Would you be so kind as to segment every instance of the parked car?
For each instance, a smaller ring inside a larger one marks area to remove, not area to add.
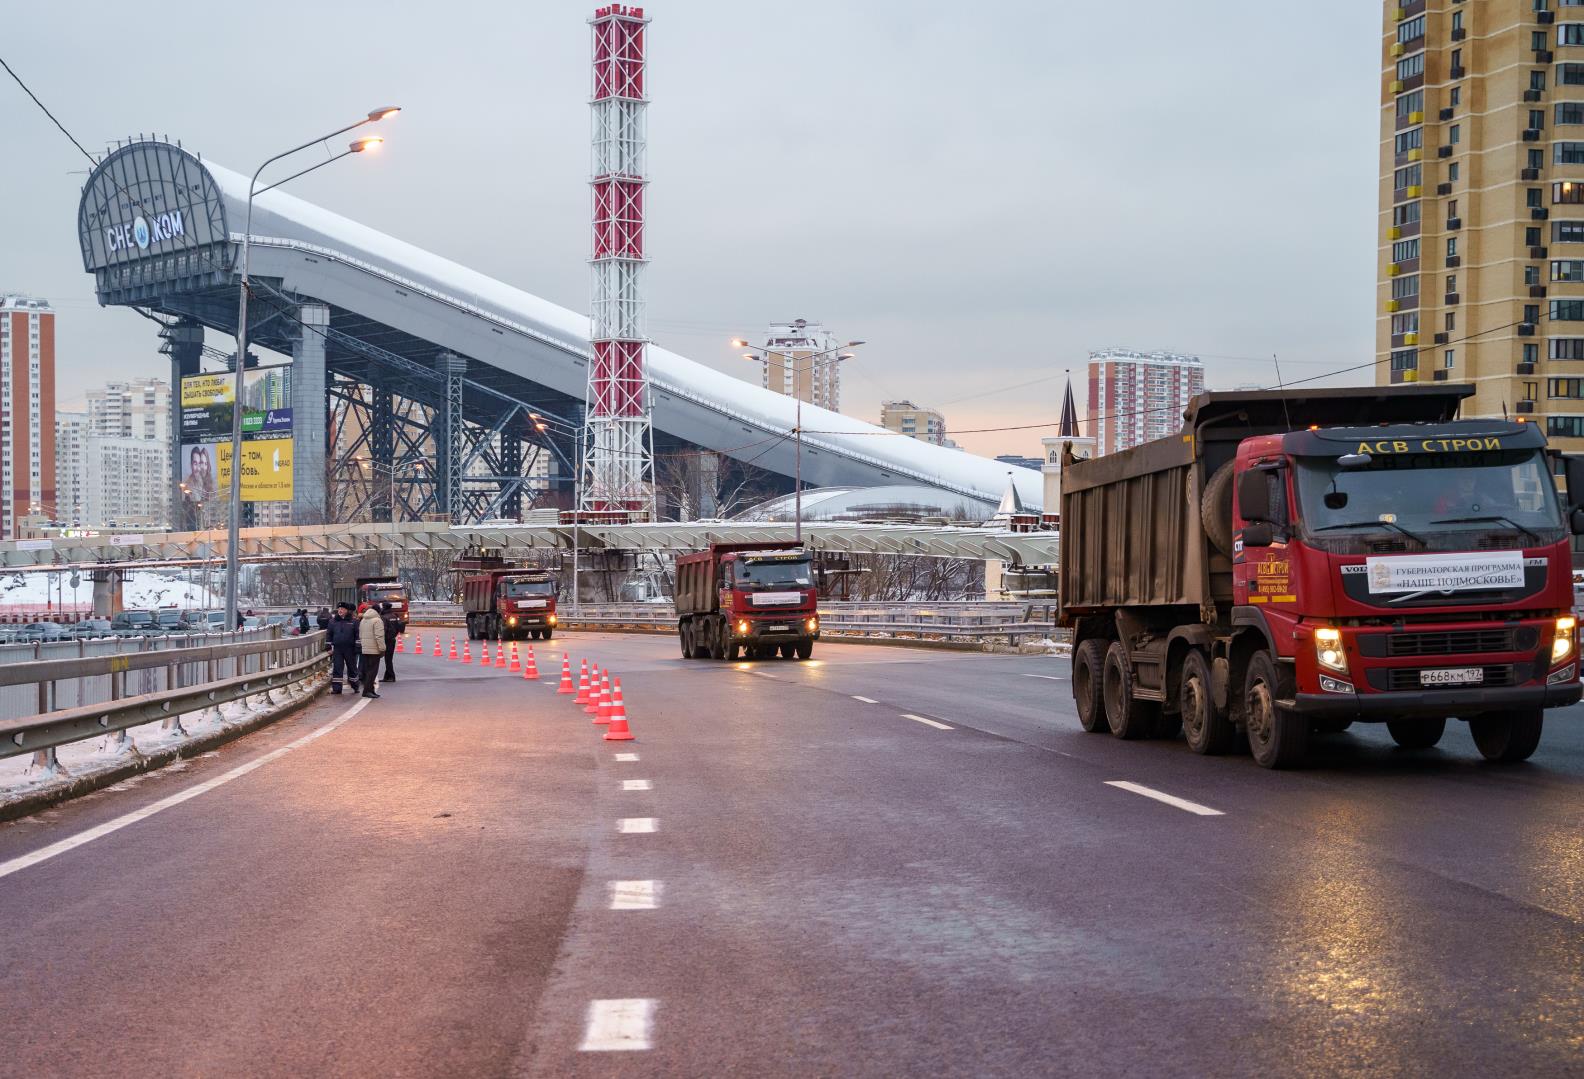
[[[119,635],[145,636],[158,634],[162,631],[153,612],[145,610],[124,610],[112,618],[112,630]]]
[[[195,632],[212,633],[226,632],[226,622],[224,610],[191,610],[183,613],[184,619],[191,630]]]
[[[172,634],[188,632],[190,628],[189,624],[185,619],[182,611],[176,608],[160,608],[155,613],[159,633]]]
[[[73,625],[70,630],[70,635],[76,639],[86,639],[115,636],[115,631],[111,619],[92,618],[81,621]]]
[[[18,639],[25,642],[44,642],[66,640],[69,636],[67,628],[59,623],[51,622],[34,622],[25,626]]]

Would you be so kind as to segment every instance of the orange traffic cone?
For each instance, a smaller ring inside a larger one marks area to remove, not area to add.
[[[584,707],[584,712],[595,717],[595,723],[599,722],[599,716],[602,705],[608,698],[609,672],[605,671],[594,681],[589,701]]]
[[[602,682],[601,693],[597,712],[594,720],[596,724],[608,724],[613,713],[614,699],[611,681],[607,670]]]
[[[414,655],[423,655],[423,649],[421,633],[416,633],[415,638]]]
[[[557,690],[557,694],[571,694],[576,692],[571,676],[569,655],[564,654],[560,683]]]
[[[623,741],[635,740],[635,736],[631,732],[624,706],[619,678],[614,683],[614,697],[608,722],[608,728],[604,735],[604,740]]]
[[[432,654],[434,658],[441,658],[442,654],[442,649],[440,636],[437,632],[435,639],[434,649]]]
[[[576,696],[573,703],[580,705],[586,704],[589,697],[590,688],[589,683],[589,669],[588,662],[585,658],[581,662]]]
[[[404,652],[404,641],[403,637],[399,635],[396,642],[395,653],[400,654]]]
[[[456,638],[454,634],[451,639],[450,652],[449,651],[448,661],[456,661],[459,657],[457,647]]]
[[[524,678],[536,680],[540,677],[536,664],[534,653],[532,646],[529,646],[527,654],[526,662],[524,666]]]
[[[498,669],[504,669],[507,667],[504,644],[499,642],[497,648],[494,666]]]
[[[464,664],[471,664],[472,661],[470,647],[470,642],[466,641],[465,640],[463,648],[462,658],[461,662]]]
[[[511,652],[509,670],[513,671],[517,671],[521,669],[521,665],[518,647],[516,642],[513,642]]]

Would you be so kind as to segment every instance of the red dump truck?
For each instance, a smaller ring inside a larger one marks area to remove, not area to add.
[[[1437,743],[1449,718],[1465,720],[1483,757],[1501,761],[1525,760],[1539,744],[1543,710],[1580,701],[1577,624],[1572,607],[1570,533],[1584,532],[1584,461],[1555,454],[1534,422],[1455,418],[1471,386],[1445,385],[1206,393],[1191,400],[1181,434],[1082,462],[1065,452],[1061,480],[1060,619],[1074,630],[1072,689],[1081,726],[1127,738],[1185,735],[1196,753],[1226,753],[1245,736],[1255,760],[1269,768],[1301,765],[1314,734],[1340,732],[1354,721],[1384,721],[1400,746],[1420,749]]]
[[[409,618],[409,592],[400,579],[389,575],[371,577],[357,577],[353,585],[334,587],[333,594],[336,603],[347,602],[355,609],[365,602],[378,606],[387,601],[392,604],[392,611],[404,631]]]
[[[751,658],[809,658],[820,632],[816,592],[808,550],[772,543],[714,543],[707,551],[677,557],[675,600],[683,658],[736,659],[741,651]]]
[[[551,639],[557,624],[556,602],[558,587],[556,575],[544,570],[524,567],[502,567],[488,569],[462,579],[463,604],[469,639],[495,640]]]

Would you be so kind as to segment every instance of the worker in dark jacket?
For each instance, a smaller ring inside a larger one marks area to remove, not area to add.
[[[355,688],[358,684],[360,673],[360,651],[357,621],[352,616],[350,603],[340,603],[329,625],[329,636],[332,654],[331,693],[341,694],[343,673]]]
[[[396,643],[401,631],[401,623],[395,614],[392,603],[384,600],[380,605],[380,613],[384,623],[384,633],[386,648],[384,654],[384,666],[385,672],[382,681],[387,682],[395,681],[393,658]]]

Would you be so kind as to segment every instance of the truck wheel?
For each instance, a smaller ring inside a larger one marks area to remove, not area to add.
[[[1214,547],[1230,559],[1233,553],[1232,524],[1232,483],[1234,468],[1234,462],[1227,462],[1214,472],[1204,489],[1200,509],[1201,520],[1206,534]]]
[[[813,640],[806,640],[797,643],[794,647],[795,655],[798,660],[808,660],[812,655],[814,644]]]
[[[1071,680],[1078,719],[1083,730],[1092,733],[1102,732],[1108,729],[1101,690],[1102,686],[1106,641],[1098,638],[1090,638],[1079,645],[1073,655]]]
[[[1157,710],[1152,702],[1136,700],[1134,696],[1134,677],[1126,647],[1121,641],[1112,641],[1106,653],[1103,671],[1102,691],[1106,716],[1112,735],[1128,741],[1146,737],[1153,731]]]
[[[1267,650],[1260,650],[1251,658],[1245,683],[1245,717],[1251,754],[1260,765],[1267,768],[1290,768],[1300,766],[1306,756],[1309,731],[1309,717],[1277,707],[1277,701],[1292,699],[1293,693],[1290,674],[1280,669]]]
[[[690,624],[684,622],[679,624],[678,633],[681,655],[685,659],[693,658]]]
[[[1229,752],[1235,739],[1235,727],[1227,715],[1217,709],[1214,702],[1212,677],[1209,663],[1203,652],[1196,648],[1189,651],[1183,662],[1179,692],[1183,728],[1188,745],[1193,752],[1203,755],[1220,755]]]
[[[1543,726],[1543,715],[1540,708],[1491,713],[1469,719],[1470,730],[1477,747],[1486,760],[1506,763],[1523,761],[1529,758],[1538,746]]]
[[[1391,736],[1398,746],[1407,749],[1423,749],[1435,746],[1443,736],[1446,722],[1445,718],[1433,719],[1409,719],[1389,720],[1387,726]]]
[[[553,630],[549,629],[546,629],[541,632],[541,639],[547,641],[553,638]]]
[[[725,646],[725,658],[727,662],[737,662],[741,653],[745,646],[733,640],[728,639]]]
[[[727,659],[727,627],[723,624],[714,627],[713,632],[709,632],[709,655],[711,659],[719,661]]]

